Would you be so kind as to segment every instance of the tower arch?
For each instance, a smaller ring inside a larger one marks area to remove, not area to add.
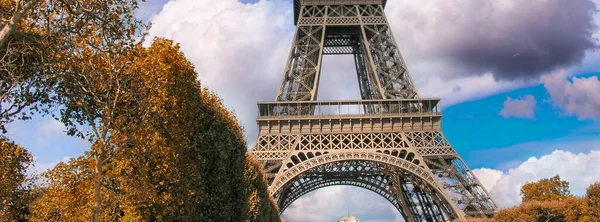
[[[303,162],[281,173],[281,177],[275,179],[271,191],[282,212],[297,199],[310,192],[324,187],[340,185],[347,185],[364,188],[378,194],[383,197],[395,207],[407,221],[445,221],[451,219],[459,218],[460,211],[453,204],[452,199],[446,196],[445,191],[439,189],[439,185],[425,165],[419,165],[399,157],[377,152],[359,151],[339,151],[326,154]]]

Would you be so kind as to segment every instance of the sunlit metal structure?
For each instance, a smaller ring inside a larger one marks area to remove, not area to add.
[[[406,221],[447,221],[468,217],[491,217],[498,206],[472,172],[445,138],[441,130],[442,113],[439,107],[439,99],[420,98],[392,34],[384,11],[386,0],[294,0],[296,32],[279,90],[274,102],[262,102],[258,104],[258,118],[259,136],[250,153],[262,163],[268,180],[270,191],[280,207],[282,212],[298,198],[314,190],[328,186],[347,185],[364,188],[379,194],[397,208]],[[353,54],[362,100],[348,101],[317,101],[318,87],[323,54]]]

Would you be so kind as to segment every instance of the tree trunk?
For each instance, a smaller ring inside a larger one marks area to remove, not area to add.
[[[92,222],[99,222],[100,215],[101,211],[101,196],[100,192],[102,175],[103,175],[102,168],[102,150],[104,149],[104,145],[102,142],[98,148],[97,155],[95,159],[95,168],[94,189],[94,204]]]
[[[17,1],[16,10],[12,15],[12,16],[7,22],[4,27],[0,30],[0,48],[4,46],[8,41],[8,37],[13,33],[16,32],[16,28],[17,24],[21,21],[21,18],[25,15],[36,5],[41,1],[37,0],[34,0],[36,1],[31,1],[21,6],[19,1]]]

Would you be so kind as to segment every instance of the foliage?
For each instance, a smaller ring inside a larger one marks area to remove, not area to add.
[[[120,138],[118,144],[124,148],[119,159],[121,165],[134,167],[123,171],[124,175],[122,181],[127,200],[132,202],[129,206],[135,206],[141,220],[158,220],[165,218],[187,221],[191,220],[208,221],[229,221],[239,218],[245,203],[239,199],[243,194],[243,167],[246,148],[240,127],[235,118],[224,106],[217,96],[202,88],[196,79],[197,75],[192,65],[170,40],[156,39],[135,66],[142,79],[136,98],[137,104],[128,108],[137,114],[130,120],[126,121],[129,129],[115,134],[115,138]],[[135,180],[127,180],[127,178],[138,178]]]
[[[32,0],[28,1],[18,0],[11,1],[1,0],[0,6],[3,10],[0,17],[0,130],[5,131],[4,125],[16,118],[27,119],[43,104],[43,111],[48,112],[48,103],[54,103],[60,112],[60,120],[67,126],[69,134],[87,138],[95,145],[90,154],[95,158],[95,216],[100,212],[100,186],[99,181],[103,179],[102,165],[114,155],[114,147],[110,140],[112,124],[128,112],[124,108],[132,99],[127,91],[136,89],[127,84],[133,75],[129,66],[136,57],[132,55],[137,45],[138,36],[143,38],[144,25],[135,18],[137,0],[58,0],[54,1]]]
[[[525,202],[520,206],[499,211],[494,217],[495,220],[500,221],[590,221],[587,215],[588,206],[586,200],[582,198],[571,197],[561,200],[555,200],[542,202],[538,201],[533,201]]]
[[[98,221],[98,216],[101,212],[101,181],[105,180],[103,170],[103,165],[116,155],[117,148],[110,139],[114,131],[120,131],[119,127],[127,127],[127,124],[116,124],[128,118],[131,113],[128,108],[135,100],[133,91],[137,90],[135,83],[136,74],[132,65],[138,57],[136,53],[139,46],[137,38],[143,29],[142,23],[134,17],[137,6],[137,0],[83,0],[74,2],[63,0],[61,4],[54,5],[47,16],[57,18],[48,22],[52,25],[56,23],[56,28],[66,34],[55,40],[56,49],[53,53],[52,60],[57,62],[52,64],[51,69],[56,79],[53,101],[59,109],[60,119],[66,126],[69,134],[87,138],[93,145],[90,154],[94,159],[94,215],[92,221]]]
[[[134,17],[134,12],[137,7],[137,0],[55,0],[51,1],[37,0],[0,0],[0,10],[0,71],[0,128],[5,132],[4,125],[16,119],[29,119],[35,111],[47,111],[48,104],[53,102],[52,91],[59,78],[80,72],[81,58],[85,58],[91,55],[97,56],[98,52],[106,54],[122,54],[141,32],[145,26]],[[95,67],[88,67],[87,72]],[[95,65],[91,63],[85,65]]]
[[[36,111],[58,113],[57,118],[67,126],[68,134],[88,139],[93,144],[87,155],[60,164],[43,175],[46,186],[40,189],[41,195],[32,206],[32,221],[138,220],[229,221],[246,218],[250,213],[246,210],[253,210],[252,217],[262,219],[261,212],[272,212],[265,200],[269,198],[265,187],[255,184],[255,190],[247,190],[244,186],[248,178],[244,177],[246,145],[243,139],[242,130],[234,115],[227,110],[218,96],[201,87],[192,65],[171,41],[157,38],[149,49],[143,48],[138,41],[142,42],[146,26],[133,15],[138,6],[136,0],[67,0],[45,1],[0,0],[0,78],[0,129],[4,131],[4,125],[15,119],[28,119]],[[260,203],[248,209],[245,194],[251,192]],[[252,179],[261,180],[255,172]]]
[[[497,220],[485,218],[469,218],[471,219],[467,219],[457,220],[457,222],[494,222]]]
[[[542,179],[536,182],[531,182],[524,185],[520,190],[522,197],[522,202],[535,201],[543,201],[562,200],[572,196],[571,195],[569,189],[569,182],[561,180],[559,175],[556,175],[555,177]]]
[[[600,182],[597,182],[593,184],[587,189],[586,196],[588,202],[590,218],[594,221],[600,221]]]
[[[94,168],[94,159],[87,154],[86,155],[71,159],[66,163],[60,162],[52,169],[42,174],[43,182],[47,185],[42,188],[42,194],[32,205],[32,214],[31,221],[90,221],[92,218],[92,208],[94,204],[93,198]],[[101,221],[115,221],[122,217],[123,212],[119,208],[121,201],[117,188],[111,180],[105,180],[101,191],[103,212],[100,216]],[[114,165],[109,164],[104,165],[106,174],[114,177]]]
[[[499,211],[490,219],[472,219],[462,220],[465,222],[485,222],[500,221],[504,222],[531,221],[572,221],[585,222],[600,221],[598,215],[600,192],[600,182],[593,184],[588,188],[586,197],[575,197],[568,195],[568,183],[564,181],[560,181],[560,177],[556,176],[549,179],[543,179],[535,183],[526,184],[522,187],[529,186],[526,190],[531,193],[530,197],[538,198],[542,197],[546,199],[545,201],[533,200],[524,201],[521,205]],[[556,190],[559,186],[563,196],[554,194],[552,195],[547,195],[548,191],[534,193],[527,189],[532,189],[532,184],[537,186],[541,189]],[[550,186],[547,184],[555,184]],[[564,196],[565,194],[570,196]]]
[[[262,167],[258,161],[248,154],[245,159],[245,181],[244,186],[246,190],[245,192],[248,210],[247,211],[246,221],[249,222],[259,221],[261,222],[280,221],[279,212],[277,205],[271,196],[268,191],[267,183]]]
[[[112,157],[105,160],[101,171],[106,173],[102,178],[101,201],[103,210],[99,216],[101,220],[159,221],[163,220],[186,221],[235,221],[242,220],[252,214],[254,218],[278,217],[277,211],[266,190],[262,173],[255,165],[245,168],[246,145],[244,141],[241,128],[234,116],[225,107],[216,95],[201,87],[193,67],[172,41],[163,39],[155,39],[150,48],[136,47],[132,55],[136,57],[128,72],[136,74],[127,83],[136,90],[127,90],[127,102],[119,103],[120,111],[127,115],[118,115],[109,129],[113,146]],[[44,175],[49,185],[35,207],[34,216],[37,221],[89,221],[92,215],[88,209],[94,204],[91,198],[96,158],[90,153],[88,155],[61,165]],[[247,195],[252,194],[259,203],[249,208]],[[252,188],[247,188],[249,181],[253,184]]]
[[[45,33],[38,28],[40,27],[32,26],[32,21],[39,19],[39,14],[29,13],[35,10],[35,6],[40,6],[40,1],[36,0],[24,2],[22,1],[0,0],[0,51],[0,130],[5,133],[5,124],[17,119],[29,119],[34,111],[38,110],[38,102],[49,103],[48,91],[52,82],[47,74],[43,69],[45,61],[45,45],[50,45]]]
[[[201,185],[200,181],[187,181],[186,178],[195,174],[185,172],[199,164],[198,160],[185,158],[191,154],[191,137],[197,126],[195,124],[199,110],[200,100],[198,93],[200,86],[196,79],[196,74],[192,65],[171,41],[162,39],[156,39],[148,49],[140,49],[139,58],[132,66],[137,74],[136,92],[132,94],[136,102],[127,108],[132,114],[129,119],[124,119],[122,123],[128,126],[114,133],[115,142],[121,149],[116,159],[122,168],[119,180],[126,197],[127,205],[133,207],[132,211],[139,212],[136,218],[143,220],[159,220],[165,218],[179,219],[184,220],[180,215],[193,215],[197,209],[192,204],[195,194],[202,194],[193,188]]]
[[[27,150],[3,137],[0,137],[0,221],[26,221],[29,216],[29,205],[35,197],[33,190],[32,178],[27,176],[26,172],[32,165],[33,157]]]

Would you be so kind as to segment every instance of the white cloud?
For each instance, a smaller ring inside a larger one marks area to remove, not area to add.
[[[36,160],[38,159],[35,155],[34,158],[34,167],[29,170],[28,173],[33,175],[37,174],[38,175],[45,172],[50,169],[54,168],[59,162],[68,162],[71,157],[64,157],[60,160],[59,161],[47,162],[40,162]]]
[[[495,80],[492,74],[488,73],[484,75],[478,76],[459,77],[451,79],[445,79],[440,76],[433,76],[416,78],[415,80],[422,97],[434,97],[441,98],[442,105],[447,106],[475,99],[484,98],[488,96],[516,89],[526,86],[528,85],[524,82],[520,81],[508,82]]]
[[[333,186],[320,189],[312,192],[296,200],[289,208],[284,211],[282,216],[290,221],[297,222],[337,221],[342,216],[349,214],[355,216],[361,221],[369,222],[402,221],[401,216],[395,208],[387,200],[375,193],[362,188],[347,186]]]
[[[42,138],[45,140],[63,136],[66,136],[66,127],[60,122],[54,119],[45,119],[41,124],[40,128],[38,129],[39,134],[38,138]]]
[[[600,151],[592,151],[588,153],[580,153],[576,154],[565,151],[557,150],[550,154],[538,158],[532,157],[517,167],[506,172],[490,169],[475,169],[473,171],[482,183],[490,192],[500,206],[504,208],[514,206],[520,204],[520,189],[525,183],[539,180],[539,179],[552,177],[558,174],[564,180],[569,181],[571,192],[576,195],[585,195],[585,190],[590,184],[600,181]]]
[[[540,79],[550,95],[554,106],[564,110],[569,115],[574,115],[581,119],[600,119],[600,81],[597,76],[586,77],[578,78],[579,77],[567,78],[566,72],[562,70],[551,74],[543,76]]]
[[[247,141],[253,141],[256,136],[255,118],[257,113],[256,102],[261,101],[271,101],[275,98],[280,79],[282,75],[293,35],[292,14],[291,4],[277,1],[262,1],[252,4],[246,4],[233,0],[207,0],[201,1],[189,0],[169,1],[158,15],[153,16],[150,35],[169,38],[181,44],[182,50],[186,56],[195,66],[202,84],[219,94],[229,108],[234,110],[246,130],[246,137]]]
[[[486,168],[479,168],[481,169],[477,169],[473,170],[473,172],[477,177],[477,178],[488,191],[488,192],[494,189],[498,181],[499,180],[504,176],[503,172],[498,170]]]
[[[521,98],[517,99],[512,99],[511,97],[507,97],[507,98],[503,104],[503,109],[498,113],[505,118],[512,118],[510,117],[519,118],[524,118],[533,119],[535,118],[534,114],[534,110],[536,106],[537,101],[535,99],[532,95],[526,95]]]
[[[594,15],[595,25],[598,27],[600,27],[600,13],[595,13]],[[595,32],[594,36],[597,40],[600,39],[600,29],[599,29]],[[600,10],[600,0],[593,0],[596,6],[596,8]]]

